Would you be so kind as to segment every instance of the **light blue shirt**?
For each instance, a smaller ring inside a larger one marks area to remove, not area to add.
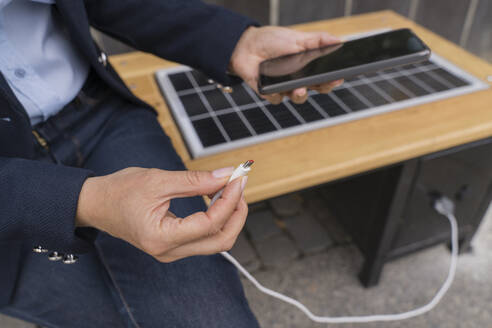
[[[33,125],[43,121],[57,113],[76,96],[82,87],[88,74],[89,65],[79,53],[68,37],[61,20],[53,5],[56,0],[0,0],[0,69],[16,96],[27,112]]]

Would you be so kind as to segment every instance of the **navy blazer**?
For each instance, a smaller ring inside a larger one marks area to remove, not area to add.
[[[231,12],[221,7],[209,5],[197,0],[56,0],[56,6],[66,25],[72,40],[102,80],[121,96],[139,105],[148,106],[134,96],[124,84],[109,63],[105,61],[90,35],[89,26],[96,28],[138,49],[197,68],[219,81],[227,82],[226,70],[234,47],[245,29],[256,23],[245,17]],[[38,245],[65,253],[81,253],[92,247],[93,237],[80,234],[80,229],[75,229],[74,222],[79,193],[86,178],[93,174],[89,170],[34,161],[34,140],[29,118],[0,72],[0,307],[8,304],[14,288],[23,253]]]

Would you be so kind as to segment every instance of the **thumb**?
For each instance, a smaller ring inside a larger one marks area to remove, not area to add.
[[[173,197],[188,197],[200,195],[206,195],[214,193],[224,186],[234,171],[234,167],[227,167],[218,169],[211,172],[209,171],[167,171],[164,183],[169,191],[171,191]]]
[[[300,41],[300,45],[306,49],[313,49],[322,47],[327,46],[333,44],[341,43],[340,39],[325,32],[309,32],[305,33]]]

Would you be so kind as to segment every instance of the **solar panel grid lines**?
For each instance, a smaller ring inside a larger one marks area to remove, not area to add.
[[[356,79],[352,82],[348,82],[341,87],[343,88],[349,86],[363,86],[368,84],[390,101],[395,101],[388,98],[386,93],[385,93],[371,82],[376,82],[391,79],[395,79],[395,84],[397,79],[402,78],[401,74],[409,74],[402,70],[400,75],[394,73],[399,71],[396,69],[392,69],[386,74],[374,73],[369,75],[371,76],[370,80],[362,76],[360,79]],[[408,68],[409,73],[422,72],[429,72],[430,70],[439,69],[438,67],[430,63],[430,64],[418,67],[419,68],[413,66]],[[193,95],[198,99],[196,95],[196,90],[193,88],[178,91],[178,95],[183,98],[183,102],[189,103],[188,98],[183,96]],[[207,85],[201,87],[202,92],[206,95],[208,91],[212,91],[216,94],[220,92],[215,85]],[[237,103],[237,99],[245,99],[244,97],[235,97],[236,94],[246,93],[246,88],[240,87],[231,95]],[[245,102],[238,107],[240,110],[242,106],[246,106],[249,108],[256,106],[251,102],[251,98]],[[225,109],[215,108],[216,112],[226,111],[227,112],[230,108],[225,108],[227,105],[221,107]],[[429,87],[425,88],[430,92],[436,92]],[[197,114],[191,113],[190,116],[193,119]],[[410,96],[414,96],[407,90],[403,90],[408,94],[410,93]],[[268,105],[267,101],[262,101],[264,105]],[[196,107],[198,106],[189,106],[184,107]],[[400,86],[399,86],[400,89],[405,89]],[[227,97],[228,93],[223,95]]]
[[[251,125],[249,121],[245,118],[241,111],[237,108],[237,105],[229,93],[224,93],[225,98],[228,100],[231,106],[240,118],[241,120],[245,125],[249,131],[251,135],[256,135],[256,131],[254,129]]]
[[[396,101],[382,89],[380,88],[369,80],[369,79],[363,76],[362,75],[361,79],[365,84],[371,88],[378,94],[384,98],[384,99],[390,103],[392,103]]]
[[[320,106],[312,97],[308,97],[307,102],[312,105],[314,109],[318,111],[323,118],[328,118],[329,116]]]
[[[303,124],[307,123],[306,122],[304,119],[293,106],[290,102],[286,101],[288,102],[284,102],[285,105],[288,109],[294,116],[297,120]]]
[[[353,94],[363,103],[368,107],[374,107],[374,106],[368,99],[355,89],[350,86],[352,85],[347,85],[346,88],[348,90]]]
[[[264,113],[276,128],[277,130],[281,130],[282,128],[279,124],[266,108],[266,104],[262,101],[261,101],[256,93],[248,87],[244,85],[245,86],[243,86],[246,91],[254,101],[255,103]]]
[[[425,84],[432,88],[434,91],[436,93],[448,90],[448,88],[444,85],[438,81],[433,78],[432,77],[428,72],[422,72],[418,73],[417,73],[413,75],[415,78],[420,80]]]
[[[224,92],[214,84],[210,84],[208,77],[197,71],[184,66],[157,72],[156,77],[174,118],[193,157],[195,158],[304,132],[407,107],[475,91],[489,86],[433,53],[429,61],[395,68],[351,78],[328,94],[320,94],[312,90],[308,92],[308,100],[303,104],[296,104],[286,99],[279,105],[274,105],[261,98],[244,83],[232,85],[233,93]]]
[[[444,79],[442,79],[432,71],[427,72],[429,76],[430,76],[434,79],[448,88],[451,89],[455,87],[456,86],[449,82]],[[416,68],[420,71],[423,71],[418,67]]]
[[[382,73],[377,73],[380,75],[384,77],[386,81],[387,81],[397,88],[402,92],[408,96],[409,98],[413,98],[417,97],[414,93],[409,90],[404,86],[398,82],[395,78],[386,76]]]
[[[430,94],[436,93],[436,90],[435,90],[422,81],[418,79],[411,74],[409,74],[407,70],[400,70],[401,74],[409,79],[419,86],[424,89]]]
[[[347,114],[352,112],[352,109],[347,106],[339,97],[332,92],[328,94],[328,97],[332,99],[341,109],[347,113]]]
[[[193,71],[187,71],[183,73],[188,77],[188,78],[203,104],[210,114],[213,114],[213,108],[211,108],[209,103],[208,101],[204,96],[202,91],[198,85],[197,86],[197,82],[191,72]],[[220,122],[215,116],[216,115],[211,115],[212,120],[214,121],[225,140],[226,141],[230,141],[230,139]],[[205,130],[204,133],[205,134],[207,130]],[[203,138],[200,139],[203,141]]]
[[[384,95],[377,89],[376,89],[374,85],[370,85],[364,84],[366,85],[359,85],[354,87],[359,93],[364,95],[364,96],[372,105],[373,106],[380,106],[393,102],[393,101],[390,97],[385,94]]]
[[[184,106],[188,109],[192,110],[194,112],[189,113],[191,118],[193,119],[197,116],[207,112],[205,108],[201,109],[197,106],[193,106],[193,101],[197,102],[199,100],[195,90],[189,82],[190,89],[177,88],[177,93],[187,105],[190,104],[189,106]],[[361,76],[361,79],[354,78],[353,82],[348,82],[341,87],[343,88],[349,86],[364,86],[364,84],[369,84],[373,87],[375,82],[396,78],[397,79],[402,77],[398,74],[394,74],[399,71],[396,69],[391,69],[384,75],[377,73],[370,74],[370,81]],[[240,110],[244,105],[248,108],[254,107],[255,105],[251,100],[251,98],[239,97],[235,96],[247,93],[246,88],[240,87],[232,94],[233,100],[241,105],[236,105]],[[222,95],[215,85],[208,84],[200,87],[201,91],[206,95],[209,93],[213,95],[219,96],[222,98],[226,97],[230,94],[225,93]],[[433,64],[428,64],[417,67],[412,66],[407,69],[409,73],[422,72],[428,72],[439,68]],[[224,109],[218,108],[214,108],[214,112],[220,112],[227,113],[230,108],[224,108],[230,106],[223,99]],[[195,97],[190,99],[183,96],[189,96],[192,95]],[[263,100],[263,105],[268,105],[268,102]],[[204,112],[195,114],[197,110],[201,110]],[[401,71],[401,74],[405,74],[405,71]],[[205,81],[204,76],[200,80]],[[374,88],[378,91],[382,91],[380,89]],[[177,80],[174,76],[172,80]],[[194,73],[195,77],[198,73]],[[244,101],[241,103],[241,98]],[[363,81],[359,81],[363,78]],[[230,107],[233,109],[236,107]]]
[[[399,88],[393,83],[390,83],[393,81],[386,79],[384,79],[374,83],[379,87],[379,88],[385,90],[386,93],[393,99],[397,102],[400,101],[406,100],[412,98]]]

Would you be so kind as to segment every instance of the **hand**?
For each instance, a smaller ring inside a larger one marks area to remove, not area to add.
[[[241,37],[236,46],[231,57],[230,67],[231,71],[239,76],[252,88],[258,92],[257,86],[258,80],[258,69],[261,62],[267,59],[278,57],[283,55],[295,53],[339,43],[339,39],[324,32],[303,32],[281,27],[268,26],[260,28],[251,27],[246,30]],[[281,102],[284,96],[289,96],[294,103],[303,103],[307,98],[307,88],[299,88],[286,93],[267,95],[262,95],[263,98],[268,100],[272,103],[277,104]],[[310,87],[312,89],[324,93],[330,92],[333,88],[343,83],[343,79],[324,84]]]
[[[233,171],[232,167],[211,172],[201,171],[167,171],[155,169],[128,168],[106,176],[89,178],[85,182],[80,193],[76,219],[77,226],[92,226],[128,242],[162,262],[170,262],[193,255],[207,255],[229,250],[233,245],[245,222],[248,210],[247,205],[242,196],[242,192],[247,181],[245,177],[236,179],[227,185],[221,197],[205,212],[197,212],[185,218],[178,218],[168,210],[171,199],[175,198],[214,194],[224,186]]]
[[[337,50],[344,45],[341,43],[330,46],[327,46],[323,48],[318,48],[305,52],[300,55],[281,57],[283,59],[276,61],[271,61],[267,63],[269,64],[264,66],[263,73],[268,76],[281,76],[291,74],[296,72],[300,70],[309,63],[314,60],[318,58],[333,52]]]

